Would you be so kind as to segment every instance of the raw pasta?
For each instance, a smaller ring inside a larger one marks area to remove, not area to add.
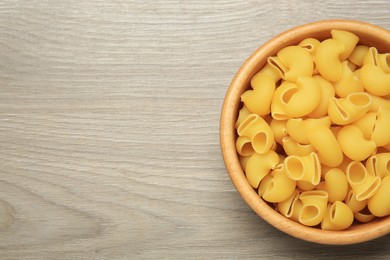
[[[352,211],[347,205],[340,201],[335,201],[332,205],[328,205],[324,218],[321,224],[321,228],[327,230],[342,230],[347,228],[351,226],[353,222],[354,218],[354,216]]]
[[[347,179],[358,201],[362,201],[370,198],[375,195],[381,183],[381,178],[377,176],[370,174],[361,162],[353,161],[348,165],[346,172]]]
[[[383,178],[379,188],[377,192],[368,200],[368,208],[373,215],[380,217],[385,216],[390,214],[390,175],[387,175],[387,176]]]
[[[326,230],[341,230],[348,229],[355,219],[363,223],[369,222],[376,218],[390,215],[390,53],[380,53],[375,47],[359,44],[359,38],[351,32],[339,30],[330,30],[331,38],[322,41],[312,38],[303,39],[297,46],[288,46],[280,50],[273,56],[268,57],[267,63],[251,78],[250,88],[241,95],[242,106],[235,124],[237,132],[236,147],[240,163],[245,172],[248,182],[266,202],[274,205],[278,212],[288,218],[307,226],[317,226]]]
[[[301,211],[299,215],[299,222],[305,225],[310,226],[314,226],[320,224],[324,217],[326,211],[328,200],[328,195],[325,191],[321,191],[306,191],[301,193],[300,198],[302,202],[302,207]]]
[[[259,186],[260,182],[265,176],[269,174],[272,169],[279,163],[279,158],[277,153],[273,151],[270,151],[265,154],[261,155],[262,154],[255,153],[249,157],[248,161],[247,161],[245,170],[248,181],[251,185],[252,187],[256,188]]]

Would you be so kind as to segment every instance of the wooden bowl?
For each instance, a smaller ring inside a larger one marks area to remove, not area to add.
[[[240,95],[249,88],[250,80],[265,64],[268,57],[276,54],[278,50],[289,45],[295,45],[305,38],[312,37],[321,40],[331,37],[330,30],[335,29],[346,30],[354,33],[360,37],[360,44],[364,44],[377,47],[379,52],[390,52],[390,31],[380,27],[360,21],[342,20],[328,20],[326,21],[320,21],[299,26],[282,33],[271,39],[255,51],[245,62],[241,67],[233,79],[225,97],[221,114],[220,129],[220,139],[222,152],[225,165],[232,181],[239,193],[249,206],[262,218],[267,222],[278,229],[288,234],[300,239],[317,243],[338,245],[347,244],[353,244],[367,241],[390,233],[390,216],[379,218],[369,223],[361,224],[354,223],[351,227],[346,230],[338,231],[328,231],[317,228],[304,226],[287,218],[280,214],[268,205],[256,192],[249,184],[241,167],[235,145],[236,136],[235,124],[241,104]]]

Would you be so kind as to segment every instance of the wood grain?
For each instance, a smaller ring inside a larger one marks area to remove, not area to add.
[[[322,246],[301,241],[284,234],[265,223],[247,207],[231,183],[224,167],[219,148],[218,129],[221,105],[229,83],[242,62],[260,45],[278,33],[299,24],[317,20],[335,18],[358,19],[390,29],[389,2],[385,0],[370,1],[255,1],[103,1],[25,1],[3,0],[0,4],[0,259],[141,259],[168,258],[172,259],[195,258],[274,258],[325,259],[330,257],[386,259],[390,255],[389,236],[359,245],[340,247]]]

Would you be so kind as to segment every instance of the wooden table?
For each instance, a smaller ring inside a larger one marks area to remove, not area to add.
[[[219,116],[223,99],[230,82],[242,62],[260,45],[275,35],[296,25],[322,19],[342,18],[363,20],[390,29],[390,2],[386,0],[372,1],[232,1],[228,0],[210,1],[88,1],[21,1],[3,0],[0,4],[0,259],[185,259],[189,258],[202,259],[246,258],[275,259],[290,258],[303,259],[336,258],[387,259],[390,255],[390,235],[361,245],[337,247],[318,245],[298,240],[280,232],[263,221],[245,204],[231,183],[223,164],[219,144]]]

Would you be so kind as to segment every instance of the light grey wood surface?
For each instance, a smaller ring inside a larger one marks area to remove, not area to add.
[[[225,93],[240,64],[260,45],[278,33],[297,25],[323,19],[342,18],[363,20],[390,29],[390,2],[386,0],[322,1],[172,1],[87,1],[27,1],[1,0],[0,5],[0,259],[151,259],[222,258],[299,259],[339,258],[385,259],[390,256],[390,235],[361,245],[335,247],[312,244],[283,234],[263,221],[249,209],[231,183],[221,157],[218,132],[220,110]]]

